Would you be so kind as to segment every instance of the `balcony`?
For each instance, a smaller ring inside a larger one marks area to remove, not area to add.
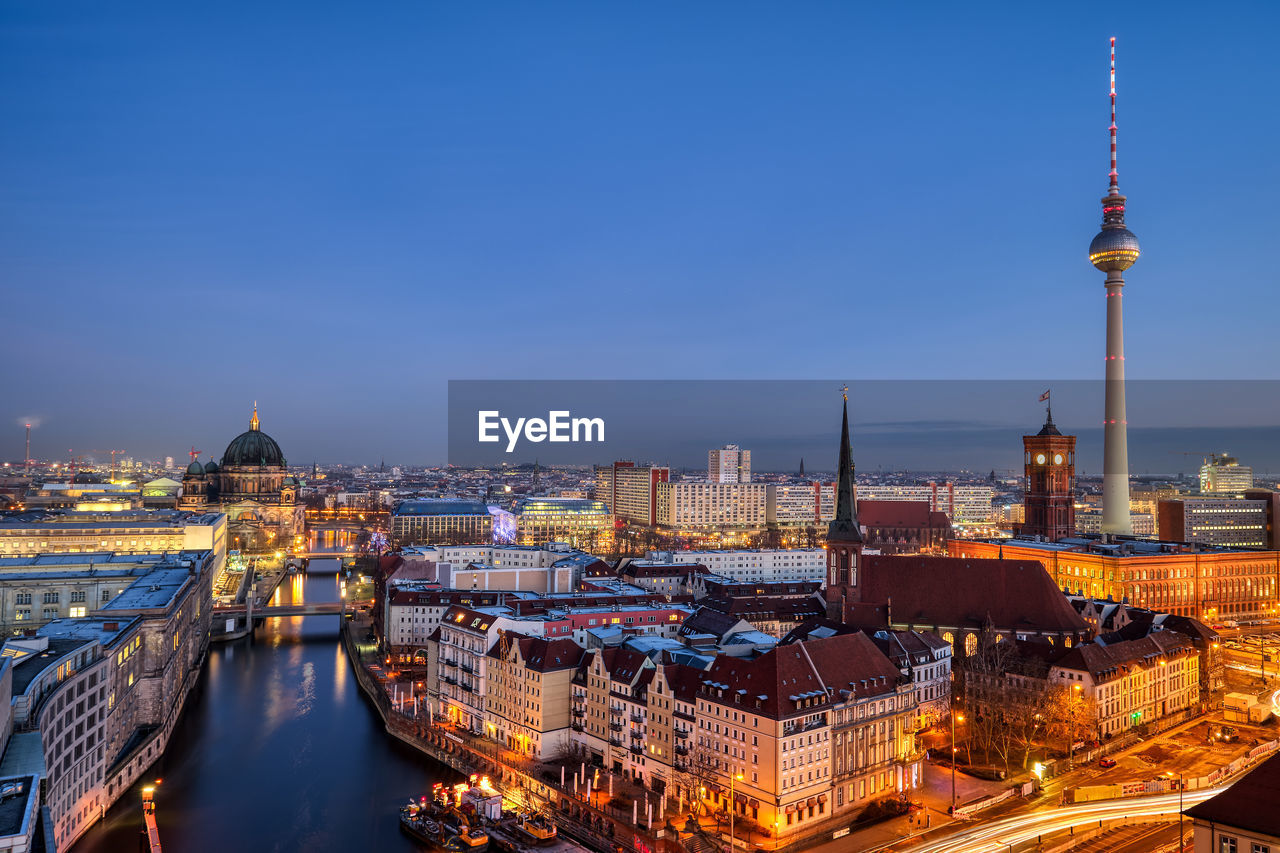
[[[464,672],[471,674],[474,674],[475,670],[473,668],[470,664],[464,662],[464,663],[459,664],[459,668]]]
[[[686,720],[690,722],[696,722],[695,716],[693,714],[687,713],[680,711],[673,712],[673,717]]]
[[[685,745],[681,744],[677,744],[674,748],[675,754],[683,756],[689,754],[689,747]]]
[[[619,721],[612,721],[609,725],[611,730],[617,731],[621,731],[623,727],[623,723]]]
[[[630,748],[631,753],[638,756],[644,756],[644,751],[643,746],[633,744]]]
[[[644,723],[644,716],[638,713],[632,713],[630,716],[631,720],[636,723]]]
[[[583,724],[574,722],[569,727],[574,731],[580,733],[584,731]]]
[[[619,747],[623,746],[622,738],[614,737],[610,737],[609,741],[611,745]]]
[[[451,685],[456,685],[458,682],[456,678],[452,676],[445,675],[440,678],[444,682]]]
[[[624,708],[616,706],[611,706],[609,709],[610,714],[613,715],[622,716],[624,713]]]
[[[644,738],[645,734],[644,730],[638,729],[632,729],[630,734],[633,739],[640,739]]]
[[[445,666],[452,667],[457,667],[457,660],[450,658],[444,658],[442,657],[439,662]]]
[[[585,709],[579,708],[571,708],[571,715],[580,718],[585,716]]]
[[[474,692],[474,688],[468,683],[463,682],[458,684],[461,689],[467,692]]]
[[[828,725],[824,714],[816,719],[807,722],[801,721],[795,721],[784,724],[782,735],[785,737],[821,728]]]
[[[683,739],[688,739],[690,736],[690,732],[687,730],[683,730],[678,728],[674,728],[673,732],[676,738]]]

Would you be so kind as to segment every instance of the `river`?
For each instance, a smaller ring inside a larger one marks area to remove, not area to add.
[[[154,800],[163,849],[172,853],[199,853],[411,851],[418,847],[398,831],[397,810],[411,795],[426,793],[436,780],[451,784],[460,776],[386,735],[376,714],[363,697],[337,635],[337,618],[329,615],[268,620],[252,638],[211,646],[206,666],[163,757],[73,849],[74,853],[136,852],[142,823],[141,788],[161,778]],[[315,574],[286,578],[278,593],[282,602],[330,602],[340,600],[337,575]]]

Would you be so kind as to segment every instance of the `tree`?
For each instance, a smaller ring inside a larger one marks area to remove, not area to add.
[[[706,809],[705,802],[699,793],[716,783],[720,776],[720,763],[717,753],[699,738],[695,738],[696,742],[691,745],[687,756],[676,756],[675,774],[678,784],[684,789],[689,801],[701,804]]]

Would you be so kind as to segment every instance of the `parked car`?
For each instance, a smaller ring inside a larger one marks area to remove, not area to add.
[[[1110,768],[1115,767],[1117,763],[1115,759],[1107,757],[1105,757],[1099,760],[1099,767],[1104,768]]]

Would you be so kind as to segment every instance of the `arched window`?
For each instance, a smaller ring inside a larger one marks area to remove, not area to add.
[[[950,645],[954,647],[955,641],[954,634],[951,632],[945,632],[943,635],[943,639]]]
[[[976,635],[972,633],[968,633],[965,637],[964,644],[966,656],[971,656],[976,652],[977,646],[977,639]]]

